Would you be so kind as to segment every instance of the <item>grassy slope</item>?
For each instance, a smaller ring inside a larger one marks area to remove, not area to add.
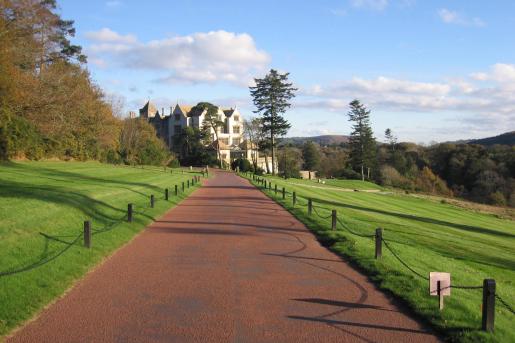
[[[397,254],[419,273],[426,276],[431,271],[451,272],[452,285],[482,285],[483,278],[494,278],[497,283],[497,293],[513,307],[515,303],[515,225],[513,221],[500,219],[492,215],[482,214],[445,204],[438,203],[405,195],[339,191],[330,186],[318,188],[308,187],[313,182],[297,180],[285,180],[269,177],[273,184],[277,184],[280,190],[284,185],[288,192],[296,191],[301,204],[292,209],[291,196],[284,201],[272,191],[265,192],[284,206],[312,229],[322,241],[326,240],[335,252],[348,257],[367,272],[382,288],[390,291],[405,301],[414,311],[433,324],[435,328],[452,340],[463,341],[495,341],[502,342],[515,341],[515,316],[497,302],[496,313],[496,330],[494,334],[487,334],[480,331],[482,290],[469,290],[451,289],[451,297],[446,298],[444,311],[439,313],[437,299],[428,295],[428,282],[414,275],[398,262],[383,245],[383,259],[378,261],[373,258],[375,245],[371,238],[362,238],[342,230],[330,231],[330,219],[322,219],[315,215],[308,217],[306,198],[312,197],[321,216],[329,215],[331,209],[336,209],[339,217],[353,230],[363,234],[373,234],[376,227],[384,228],[384,237]]]
[[[14,275],[0,277],[0,337],[32,315],[61,294],[76,280],[114,250],[128,241],[156,217],[188,195],[194,188],[186,189],[184,194],[179,190],[180,197],[174,196],[174,185],[192,178],[193,173],[174,170],[173,174],[157,168],[138,169],[129,167],[118,167],[92,162],[83,163],[69,162],[29,162],[25,163],[5,163],[0,165],[0,272],[43,262],[63,249],[70,246],[61,256],[37,268]],[[91,249],[82,248],[83,240],[81,236],[73,246],[69,244],[81,234],[84,220],[92,220],[93,235]],[[129,202],[134,203],[134,212],[133,224],[126,223],[126,209]],[[149,209],[149,195],[154,194],[156,198],[155,208]],[[170,202],[164,201],[164,190],[167,186],[170,190]],[[41,233],[51,236],[46,238]]]

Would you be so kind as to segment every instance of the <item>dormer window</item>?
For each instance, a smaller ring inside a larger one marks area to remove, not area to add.
[[[175,114],[174,116],[176,121],[179,121],[180,119],[180,114]]]
[[[237,121],[239,121],[240,117],[239,119],[239,116],[234,116],[234,120]]]

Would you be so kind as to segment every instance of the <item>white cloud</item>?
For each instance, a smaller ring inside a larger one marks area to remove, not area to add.
[[[103,28],[98,31],[94,31],[86,32],[85,37],[89,40],[94,41],[98,43],[104,43],[109,44],[113,43],[126,44],[133,44],[137,42],[137,38],[133,35],[130,34],[126,35],[121,35],[114,31],[108,28]]]
[[[515,129],[515,65],[498,63],[492,66],[486,71],[472,74],[468,77],[449,79],[438,82],[423,82],[390,78],[382,76],[372,79],[367,79],[356,77],[327,86],[317,85],[303,89],[296,103],[296,107],[323,110],[342,114],[346,114],[348,109],[348,103],[355,98],[359,99],[368,106],[374,112],[402,112],[412,114],[428,115],[440,113],[454,113],[456,127],[465,127],[472,132],[481,132],[498,133]]]
[[[252,74],[263,71],[270,61],[270,56],[264,51],[257,48],[253,38],[245,33],[234,33],[221,30],[204,33],[196,33],[185,36],[178,36],[146,42],[140,42],[132,35],[121,35],[107,28],[98,31],[88,33],[86,37],[94,43],[88,47],[88,51],[96,56],[109,57],[117,64],[122,67],[134,69],[145,69],[163,72],[163,76],[158,79],[171,82],[208,83],[223,81],[246,86],[251,79]]]
[[[387,0],[350,0],[351,5],[354,7],[359,8],[363,8],[375,10],[381,10],[385,9],[388,5],[389,1]]]
[[[459,13],[445,8],[441,8],[443,9],[438,10],[438,14],[441,20],[445,23],[450,24],[454,24],[466,26],[471,26],[482,27],[486,25],[484,21],[477,17],[470,18],[465,15]]]
[[[515,87],[515,65],[509,64],[497,63],[490,68],[490,72],[482,72],[470,74],[472,78],[479,81],[486,81],[490,80],[504,84],[510,84]]]

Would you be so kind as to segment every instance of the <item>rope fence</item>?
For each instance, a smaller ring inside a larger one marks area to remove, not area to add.
[[[285,195],[293,199],[293,207],[295,208],[296,203],[308,207],[308,214],[314,213],[319,219],[326,220],[332,218],[332,223],[331,228],[336,231],[337,225],[344,230],[353,235],[363,238],[375,238],[375,259],[381,258],[382,254],[382,245],[384,245],[394,258],[411,273],[421,279],[430,282],[430,278],[417,271],[406,262],[391,246],[392,241],[382,238],[382,228],[377,228],[375,234],[362,234],[352,229],[338,217],[335,209],[332,210],[325,207],[317,206],[313,205],[314,198],[307,198],[307,202],[303,204],[298,200],[303,198],[294,192],[287,191],[282,186],[282,196],[283,202],[286,201]],[[443,309],[443,295],[442,291],[449,288],[464,290],[483,290],[483,300],[482,311],[483,315],[482,322],[482,329],[485,331],[493,331],[494,327],[494,316],[495,300],[511,314],[515,314],[514,308],[495,291],[495,280],[491,279],[485,279],[482,285],[473,286],[467,285],[452,285],[439,289],[440,281],[438,281],[438,294],[441,300],[440,309]],[[272,193],[271,181],[265,179],[252,174],[247,173],[246,176],[253,181],[259,184],[264,184],[264,190]],[[332,211],[327,216],[320,213],[319,210]],[[277,190],[278,185],[275,183],[275,196],[278,197]]]
[[[51,240],[65,245],[63,248],[49,255],[44,257],[37,261],[21,267],[12,267],[6,270],[0,271],[0,278],[14,275],[33,270],[55,260],[66,252],[73,246],[78,244],[84,238],[84,245],[89,248],[91,237],[100,234],[108,232],[113,230],[121,224],[127,222],[132,222],[132,217],[133,213],[141,215],[146,215],[147,212],[154,207],[155,201],[169,200],[169,192],[168,188],[164,188],[164,195],[156,197],[152,194],[147,201],[143,202],[133,203],[128,204],[128,208],[127,213],[122,216],[98,229],[91,229],[91,225],[89,221],[85,222],[83,231],[77,235],[60,236],[52,235],[40,232],[39,234],[48,240]],[[200,181],[200,176],[194,176],[190,181],[188,178],[188,187],[192,187]],[[133,211],[133,206],[143,209],[140,211]],[[62,240],[66,237],[74,237],[71,241]],[[175,194],[178,195],[178,186],[175,184]]]

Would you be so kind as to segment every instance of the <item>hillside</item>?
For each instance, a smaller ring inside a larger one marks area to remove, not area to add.
[[[484,138],[482,139],[476,139],[470,140],[469,139],[468,144],[476,144],[488,146],[495,145],[495,144],[508,145],[512,146],[515,145],[515,131],[510,131],[512,132],[507,132],[497,136]]]
[[[321,136],[303,137],[292,137],[282,138],[280,141],[280,145],[285,145],[290,144],[297,145],[301,145],[308,141],[312,141],[318,144],[323,146],[332,145],[338,145],[342,143],[347,143],[349,140],[349,136],[345,135],[319,135]]]

